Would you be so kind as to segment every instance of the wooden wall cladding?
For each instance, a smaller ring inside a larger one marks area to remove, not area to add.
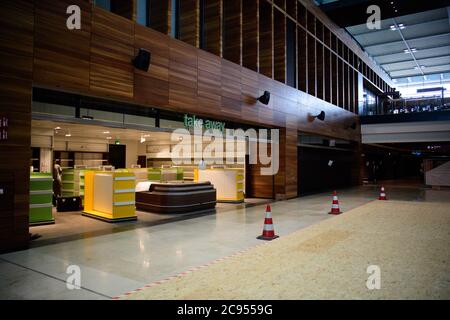
[[[296,19],[297,15],[297,0],[286,0],[286,6],[285,4],[286,9],[286,13],[292,17],[294,19]]]
[[[343,86],[344,90],[343,97],[343,108],[347,110],[349,110],[349,91],[350,93],[349,86],[349,69],[347,64],[343,63]]]
[[[199,0],[179,0],[179,39],[182,41],[195,47],[199,47]]]
[[[203,14],[204,18],[203,35],[203,43],[201,44],[201,48],[220,57],[221,55],[221,0],[209,0],[204,2],[204,10]]]
[[[46,78],[45,74],[55,74],[62,71],[64,47],[60,46],[48,47],[50,56],[59,57],[60,62],[36,68],[34,73],[35,85],[104,97],[126,102],[132,102],[145,106],[161,108],[243,123],[269,127],[285,128],[285,144],[283,148],[283,169],[278,177],[278,193],[288,196],[295,196],[296,174],[289,175],[284,172],[294,172],[296,165],[289,165],[297,147],[296,136],[297,130],[339,138],[359,141],[359,130],[348,130],[344,124],[356,116],[315,97],[272,79],[272,34],[268,33],[266,38],[260,34],[259,53],[262,57],[260,66],[271,76],[266,76],[166,35],[140,25],[136,25],[121,17],[97,8],[87,8],[85,14],[92,17],[92,24],[86,37],[88,42],[87,49],[73,48],[72,54],[81,60],[81,65],[87,62],[87,76],[85,82],[71,75]],[[298,27],[299,87],[303,78],[306,86],[306,76],[311,74],[315,82],[315,68],[308,72],[306,63],[310,53],[315,65],[316,56],[314,36],[308,42],[306,32]],[[140,47],[152,52],[152,62],[147,72],[134,69],[130,61]],[[268,26],[272,29],[272,6],[265,1],[261,0],[259,10],[271,18],[259,24],[262,29]],[[35,42],[42,45],[43,39],[52,44],[52,37],[68,37],[73,36],[68,30],[63,34],[59,32],[49,32],[46,38],[36,38]],[[269,105],[263,105],[256,100],[266,89],[272,93]],[[310,116],[318,114],[322,110],[326,112],[326,121],[309,121]],[[41,10],[42,17],[36,17],[37,24],[36,29],[46,27],[45,12]],[[257,20],[252,20],[253,27],[257,26]],[[269,185],[271,177],[262,184]],[[35,59],[35,67],[41,62]],[[65,16],[65,12],[54,13]],[[263,48],[267,49],[265,58]]]
[[[0,252],[27,248],[29,239],[28,226],[29,196],[29,161],[30,157],[31,113],[32,74],[33,62],[33,40],[34,28],[33,5],[32,1],[19,0],[17,1],[0,1],[0,8],[0,67],[0,115],[8,118],[8,140],[0,140],[0,183],[4,192],[0,207]]]
[[[276,36],[274,36],[274,79],[283,83],[286,83],[286,26],[285,15],[281,12],[274,8],[274,30],[276,30]]]
[[[259,4],[259,72],[267,77],[272,78],[273,72],[273,46],[272,27],[273,23],[272,14],[272,5],[266,1],[260,1]]]
[[[337,75],[338,79],[337,81],[338,89],[337,87],[338,93],[338,106],[342,108],[344,108],[344,69],[342,60],[338,57],[337,60]]]
[[[198,110],[197,105],[197,80],[198,72],[197,49],[183,42],[174,40],[169,42],[169,105],[174,108],[182,110],[186,112],[195,112]]]
[[[304,5],[298,1],[297,2],[297,22],[302,26],[305,28],[307,27],[307,11]]]
[[[228,0],[223,2],[223,38],[222,42],[223,54],[223,58],[240,65],[241,63],[241,49],[242,45],[241,36],[241,0]]]
[[[316,78],[317,76],[316,83],[316,96],[321,99],[325,100],[324,91],[324,70],[325,72],[324,63],[324,51],[323,53],[324,48],[322,44],[320,42],[316,41]]]
[[[198,110],[207,110],[211,116],[217,117],[221,117],[222,93],[222,78],[221,73],[222,63],[222,59],[215,55],[199,50],[198,53],[198,75],[197,96]]]
[[[309,34],[307,36],[307,48],[308,52],[307,56],[308,60],[307,64],[308,70],[308,93],[313,96],[316,96],[316,71],[317,73],[316,66],[316,39]]]
[[[271,175],[261,175],[261,168],[264,167],[259,161],[255,164],[249,164],[247,160],[246,173],[246,197],[263,198],[274,198],[275,186],[275,177]],[[264,146],[265,150],[270,154],[271,146],[270,144]],[[258,146],[261,147],[262,143]]]
[[[328,48],[324,47],[324,100],[328,102],[332,103],[332,94],[331,89],[332,91],[332,85],[331,81],[332,77],[332,73],[331,58],[330,51]]]
[[[170,11],[170,0],[148,0],[148,6],[149,24],[151,28],[155,30],[165,34],[169,34],[170,30],[169,29],[170,25],[169,21],[170,17],[169,13]]]
[[[134,17],[135,12],[134,1],[113,0],[111,0],[111,11],[127,19],[132,20]]]
[[[146,72],[134,68],[134,99],[137,103],[155,106],[169,106],[169,42],[166,36],[149,28],[139,25],[135,25],[134,49],[141,48],[148,50],[152,54],[151,59],[151,68]]]
[[[297,27],[297,62],[298,74],[297,72],[298,78],[298,89],[304,92],[308,92],[308,61],[307,57],[308,53],[307,44],[307,35],[306,31],[302,28]]]
[[[59,1],[45,0],[41,1],[35,1],[35,21],[36,25],[34,37],[34,81],[36,84],[43,83],[63,88],[75,88],[79,90],[89,90],[90,56],[91,18],[91,5],[83,1],[69,1],[63,0]],[[68,30],[66,26],[66,9],[71,4],[77,4],[81,9],[81,30]]]
[[[338,59],[339,59],[335,53],[331,52],[331,69],[332,97],[332,104],[336,105],[337,107],[339,104],[339,92],[338,94],[339,88],[338,67]]]
[[[103,94],[114,97],[115,96],[133,98],[133,89],[134,83],[133,74],[134,70],[131,61],[134,56],[134,22],[116,15],[112,15],[108,12],[98,8],[94,7],[92,13],[91,56],[90,90],[96,93]]]
[[[276,199],[289,199],[297,196],[297,149],[298,133],[296,129],[282,129],[280,132],[279,148],[280,160],[278,173],[274,176],[274,190]]]
[[[257,72],[258,70],[258,0],[243,0],[242,3],[242,65],[245,67]]]

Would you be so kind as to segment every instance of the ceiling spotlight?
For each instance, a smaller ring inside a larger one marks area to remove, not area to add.
[[[315,119],[316,118],[321,121],[324,121],[325,119],[325,113],[326,112],[322,111],[317,115],[312,117]]]
[[[110,136],[106,137],[107,140],[111,140],[112,138],[113,137]]]
[[[256,99],[259,101],[263,104],[266,105],[269,103],[270,99],[270,92],[268,91],[264,91],[264,94],[258,98]]]
[[[103,134],[109,134],[111,132],[109,131],[104,131]]]
[[[55,130],[61,130],[61,127],[58,126],[53,129]]]
[[[65,137],[71,137],[71,133],[67,133],[66,132]]]
[[[142,143],[146,142],[146,138],[142,136],[141,135],[140,142],[141,143]]]

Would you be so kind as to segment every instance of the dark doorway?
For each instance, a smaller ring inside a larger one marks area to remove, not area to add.
[[[109,164],[113,166],[115,167],[113,168],[125,168],[126,166],[126,145],[116,144],[110,144],[109,147]]]
[[[343,187],[347,187],[352,185],[352,167],[354,164],[354,152],[342,150],[333,150],[329,148],[300,147],[298,149],[298,195],[304,195],[327,191]]]

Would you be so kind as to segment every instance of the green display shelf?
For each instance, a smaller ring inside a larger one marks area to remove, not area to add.
[[[43,173],[32,173],[30,176],[29,220],[29,225],[34,225],[49,224],[54,223],[54,220],[52,212],[53,183],[53,179],[51,174]]]

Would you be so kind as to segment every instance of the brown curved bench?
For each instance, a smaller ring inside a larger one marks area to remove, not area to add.
[[[149,191],[136,192],[136,208],[139,210],[160,213],[182,213],[203,210],[214,209],[216,204],[216,191],[213,185],[209,182],[196,183],[188,182],[186,183],[152,183]]]

